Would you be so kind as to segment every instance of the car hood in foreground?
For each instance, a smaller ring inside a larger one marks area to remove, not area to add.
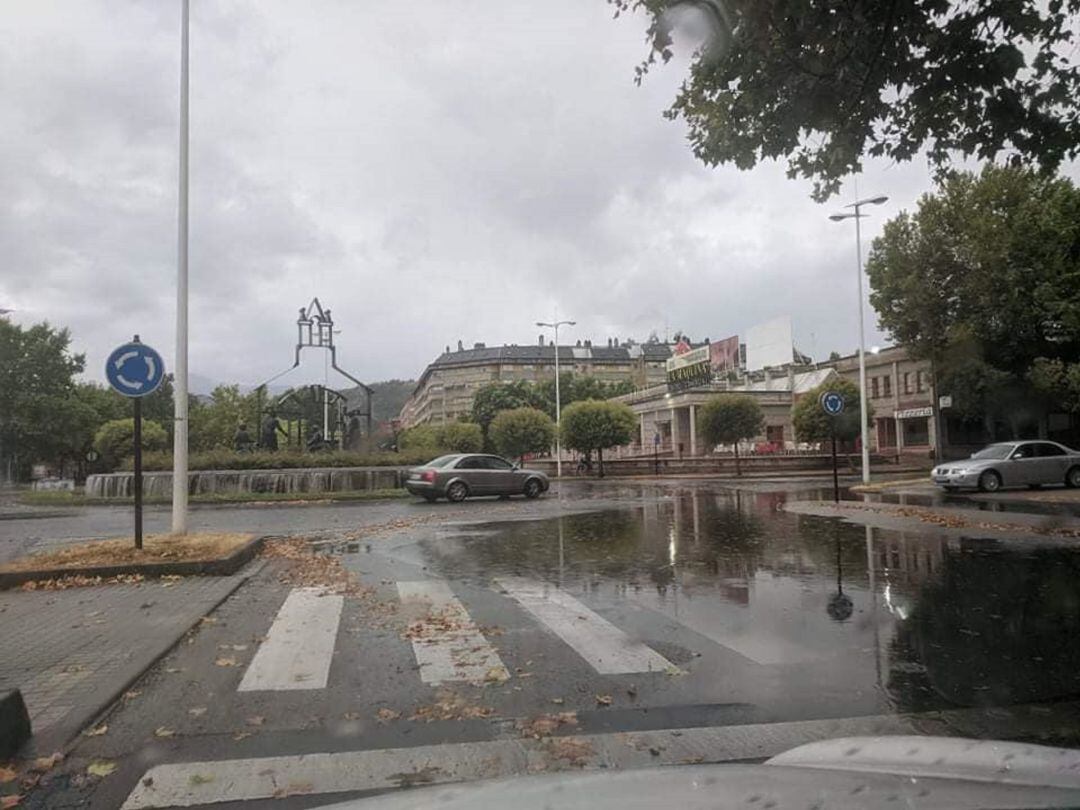
[[[1022,744],[935,737],[902,736],[838,739],[797,747],[761,765],[686,765],[628,770],[559,773],[407,791],[335,805],[340,810],[507,810],[576,810],[628,810],[632,808],[677,807],[681,810],[714,810],[752,807],[893,808],[1000,808],[1077,806],[1080,802],[1080,751]]]

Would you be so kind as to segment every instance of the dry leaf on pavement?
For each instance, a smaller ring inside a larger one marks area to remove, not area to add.
[[[265,722],[265,717],[256,715],[257,716],[251,716],[246,719],[246,724],[253,726],[262,726]]]
[[[214,775],[205,775],[196,773],[191,775],[189,778],[189,783],[196,786],[210,783],[214,781]]]
[[[0,797],[0,810],[9,810],[18,806],[22,799],[22,795],[9,795]]]
[[[193,717],[199,717],[207,712],[207,707],[193,707],[188,710],[188,714]]]
[[[31,770],[37,772],[44,772],[51,769],[64,759],[64,755],[59,752],[54,752],[51,756],[43,757],[39,757],[34,760],[31,766]]]
[[[166,727],[162,726],[157,728],[154,732],[154,736],[160,738],[169,738],[175,736],[175,731]]]
[[[95,728],[89,729],[83,732],[85,736],[90,737],[103,736],[108,730],[108,724],[103,724]]]
[[[218,657],[214,662],[216,666],[223,667],[235,667],[238,665],[236,659],[231,657]]]
[[[401,716],[401,712],[396,711],[386,708],[378,709],[377,718],[379,721],[384,723],[399,719]]]
[[[7,783],[12,781],[17,778],[18,772],[13,767],[5,766],[0,766],[0,783]]]
[[[240,741],[248,737],[252,736],[251,732],[241,731],[234,734],[232,738],[235,741]]]
[[[609,695],[602,695],[598,694],[594,696],[598,705],[608,706],[612,704],[612,697]]]
[[[116,770],[117,766],[115,762],[105,761],[96,761],[87,766],[87,773],[94,776],[102,777],[106,777],[112,774]]]

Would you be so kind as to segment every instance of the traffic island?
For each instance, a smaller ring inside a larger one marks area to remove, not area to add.
[[[205,533],[185,535],[150,535],[145,538],[142,549],[136,549],[131,538],[92,541],[34,554],[0,565],[0,589],[19,587],[30,589],[70,585],[97,585],[110,581],[125,582],[146,578],[196,576],[225,576],[233,574],[253,558],[260,548],[263,538],[241,533]]]

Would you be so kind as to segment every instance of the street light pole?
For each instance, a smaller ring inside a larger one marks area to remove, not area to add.
[[[860,212],[863,205],[881,205],[889,199],[885,195],[856,201],[846,207],[854,209],[854,213],[833,214],[829,218],[833,221],[841,221],[851,218],[855,218],[857,251],[857,275],[859,342],[859,377],[862,479],[864,485],[870,481],[869,436],[865,352],[864,305],[863,294],[863,269],[861,245],[861,232],[860,219],[865,215]]]
[[[177,303],[174,378],[174,440],[172,522],[172,533],[181,535],[187,532],[188,480],[188,176],[189,68],[189,0],[182,0],[179,164]]]
[[[561,408],[558,331],[560,326],[565,325],[571,326],[576,325],[575,321],[567,320],[550,322],[535,322],[538,327],[554,328],[555,354],[555,395],[556,417],[556,450],[557,478],[561,478]]]

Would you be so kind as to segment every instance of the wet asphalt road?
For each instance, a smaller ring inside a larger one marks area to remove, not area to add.
[[[108,733],[80,741],[72,753],[71,774],[100,759],[118,762],[118,772],[99,782],[61,779],[35,802],[118,807],[153,765],[391,748],[521,737],[522,724],[542,713],[577,712],[575,731],[585,733],[722,726],[1054,702],[1080,695],[1080,648],[1074,642],[1080,623],[1080,550],[1031,538],[1021,545],[926,529],[896,531],[783,510],[787,500],[820,497],[817,485],[787,486],[758,482],[741,491],[707,481],[661,486],[626,484],[575,487],[563,502],[553,496],[536,503],[478,501],[457,509],[405,503],[257,510],[199,510],[196,524],[222,528],[215,515],[256,531],[325,533],[398,520],[397,531],[328,548],[374,592],[366,599],[346,598],[326,651],[325,686],[238,691],[257,653],[272,635],[295,588],[272,562],[215,612],[212,620],[161,662],[107,719]],[[454,621],[447,650],[451,680],[431,683],[439,664],[430,658],[449,615]],[[464,614],[408,602],[409,587],[455,598]],[[273,806],[317,806],[337,797],[308,794]],[[485,678],[497,661],[505,675]],[[1048,710],[1047,733],[1060,735]],[[419,514],[438,518],[408,522]]]

